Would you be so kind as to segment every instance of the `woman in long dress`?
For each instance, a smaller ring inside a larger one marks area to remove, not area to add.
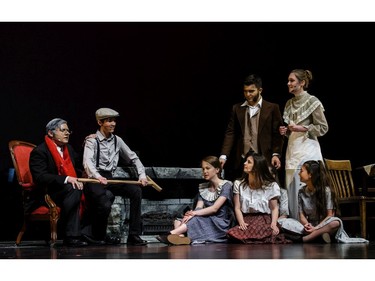
[[[290,213],[290,217],[298,220],[298,192],[301,186],[299,175],[299,170],[303,162],[310,160],[323,160],[318,138],[326,134],[328,130],[328,124],[324,112],[324,108],[320,100],[306,91],[312,78],[312,74],[310,70],[296,69],[289,74],[288,81],[289,92],[295,96],[288,100],[284,109],[283,116],[284,122],[288,125],[280,127],[280,134],[288,137],[288,143],[285,158],[285,186],[288,191],[288,196]]]

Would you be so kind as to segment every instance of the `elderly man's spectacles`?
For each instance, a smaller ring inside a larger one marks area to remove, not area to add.
[[[60,128],[56,129],[64,134],[67,133],[67,134],[71,134],[74,132],[68,129],[58,129]]]

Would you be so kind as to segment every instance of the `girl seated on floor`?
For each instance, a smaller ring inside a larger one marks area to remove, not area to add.
[[[300,232],[296,231],[298,235],[291,235],[286,232],[286,237],[297,242],[303,242],[322,241],[329,243],[334,236],[339,242],[346,243],[360,243],[369,241],[362,238],[349,238],[343,229],[342,220],[335,216],[338,206],[335,193],[330,187],[329,180],[323,161],[310,160],[303,163],[299,172],[300,181],[304,184],[299,191],[298,196],[298,201],[299,223]]]
[[[233,242],[252,243],[256,244],[265,243],[291,243],[291,241],[286,239],[279,229],[277,222],[279,215],[279,206],[278,201],[281,195],[279,186],[275,178],[271,173],[266,158],[263,156],[251,151],[245,156],[244,171],[242,178],[234,182],[234,206],[235,214],[238,224],[228,231],[228,235]]]
[[[175,221],[175,228],[165,235],[160,235],[155,238],[161,242],[166,244],[181,245],[201,243],[220,243],[227,242],[227,238],[226,233],[230,227],[233,219],[232,190],[232,182],[220,178],[222,170],[220,160],[215,156],[209,156],[204,158],[201,162],[203,176],[206,182],[199,185],[199,191],[197,203],[195,209],[187,211],[182,219]]]

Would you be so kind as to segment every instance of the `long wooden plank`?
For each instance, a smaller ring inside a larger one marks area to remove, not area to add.
[[[139,181],[131,180],[122,180],[110,179],[106,181],[111,184],[129,184],[142,185]],[[148,185],[151,186],[158,191],[162,191],[162,188],[157,184],[148,176],[147,175]],[[83,182],[96,183],[100,183],[99,180],[95,179],[87,178],[78,178],[78,181]]]

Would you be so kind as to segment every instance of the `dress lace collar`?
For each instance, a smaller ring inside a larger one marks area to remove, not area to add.
[[[216,200],[220,195],[222,191],[222,187],[229,181],[227,180],[223,180],[221,184],[218,185],[217,189],[213,192],[209,191],[208,186],[209,188],[209,182],[199,184],[199,192],[201,197],[206,200],[211,202]]]
[[[324,110],[323,106],[319,99],[314,96],[310,95],[307,91],[303,91],[301,94],[292,98],[287,102],[283,115],[284,122],[288,124],[292,121],[296,124],[300,124],[304,120],[310,116],[312,112],[316,110],[316,108],[320,107]]]

